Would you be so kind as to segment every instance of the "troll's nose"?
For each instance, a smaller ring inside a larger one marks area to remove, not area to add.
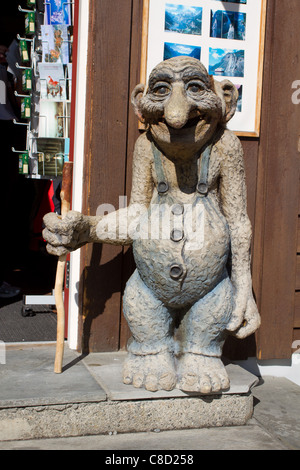
[[[174,84],[171,95],[167,102],[165,106],[165,110],[164,116],[166,121],[168,125],[174,128],[179,129],[183,127],[187,122],[189,118],[190,105],[189,104],[183,86],[180,84]]]

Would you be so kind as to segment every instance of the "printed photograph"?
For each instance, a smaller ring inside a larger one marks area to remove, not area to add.
[[[241,4],[247,4],[247,0],[215,0],[218,1],[222,1],[224,4],[224,2],[228,3]]]
[[[45,25],[56,25],[60,24],[71,25],[71,3],[64,0],[45,0],[44,5],[45,3]]]
[[[181,44],[171,43],[164,43],[164,56],[163,60],[165,60],[178,56],[188,56],[193,57],[199,60],[200,60],[201,54],[201,47],[197,46]]]
[[[183,34],[202,35],[202,7],[197,7],[181,5],[167,3],[165,10],[165,31],[169,31]]]
[[[69,61],[69,52],[68,35],[68,31],[67,26],[63,25],[41,25],[42,39],[42,48],[43,52],[42,61],[45,62],[53,62],[51,63],[60,62],[66,65]]]
[[[38,65],[40,80],[40,93],[41,99],[47,99],[57,101],[61,101],[66,100],[66,80],[65,80],[63,64],[59,63],[56,64],[40,63]]]
[[[245,40],[246,32],[246,13],[233,12],[218,10],[216,11],[211,11],[211,21],[210,36],[214,38],[230,39],[241,40]]]
[[[68,87],[67,93],[68,99],[71,100],[72,94],[72,63],[68,63],[70,64],[67,64],[67,89]]]
[[[243,85],[239,84],[235,84],[236,89],[237,88],[239,95],[238,99],[237,104],[236,112],[242,112],[242,106],[243,90]]]
[[[38,165],[38,172],[40,175],[57,176],[62,175],[62,171],[64,162],[64,139],[58,138],[36,138],[37,143]]]
[[[244,71],[245,51],[243,50],[226,49],[214,48],[209,48],[209,73],[216,76],[240,77],[244,77]]]
[[[64,103],[60,102],[45,100],[40,100],[39,125],[39,137],[63,138],[65,135],[65,128],[64,107]]]

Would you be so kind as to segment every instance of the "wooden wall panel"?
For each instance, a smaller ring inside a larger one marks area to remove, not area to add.
[[[293,345],[292,352],[295,353],[299,354],[300,352],[300,328],[295,328],[293,331]]]
[[[294,324],[294,328],[300,328],[300,291],[295,293],[295,307]]]
[[[267,23],[266,56],[264,73],[262,123],[258,159],[258,170],[254,254],[254,264],[255,286],[259,294],[258,300],[262,318],[262,324],[257,335],[259,359],[289,358],[291,354],[294,312],[294,293],[296,266],[297,221],[299,182],[298,161],[299,157],[298,146],[300,115],[300,107],[293,104],[291,98],[291,83],[300,76],[299,61],[297,57],[300,45],[300,35],[298,25],[298,18],[300,14],[300,2],[293,0],[284,4],[280,0],[268,1]]]
[[[297,255],[296,258],[296,273],[295,286],[295,290],[300,290],[300,255]]]
[[[297,253],[300,254],[300,217],[298,217],[297,230]]]
[[[83,212],[95,216],[98,205],[105,203],[113,204],[116,209],[119,204],[119,196],[124,194],[125,189],[128,104],[132,2],[127,1],[120,4],[119,0],[90,0],[90,26],[88,60],[88,83],[86,145]],[[81,305],[83,345],[83,351],[110,351],[119,349],[119,334],[121,303],[123,254],[121,247],[94,244],[85,247],[82,251]]]
[[[131,55],[129,83],[129,88],[128,92],[130,96],[135,86],[140,83],[140,66],[142,30],[143,4],[140,0],[133,0],[132,5],[132,24],[131,47]],[[138,128],[138,120],[133,110],[131,103],[129,101],[128,106],[128,128],[126,170],[125,194],[128,199],[128,204],[130,198],[132,178],[132,161],[134,146],[140,132]],[[135,269],[135,265],[131,247],[124,247],[123,254],[122,279],[122,295],[127,281]],[[120,349],[125,349],[130,335],[131,337],[129,328],[123,314],[121,314],[120,337]]]
[[[300,271],[299,265],[300,249],[300,194],[299,194],[298,205],[298,213],[297,236],[297,266],[296,275],[295,290],[296,288],[295,295],[295,299],[294,320],[294,334],[298,335],[300,340],[300,337],[300,297],[300,275],[299,271]],[[299,185],[299,193],[300,193],[300,183]]]

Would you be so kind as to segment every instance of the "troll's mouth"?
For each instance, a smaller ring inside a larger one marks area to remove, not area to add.
[[[181,128],[184,129],[188,129],[194,127],[201,121],[205,120],[206,116],[204,115],[199,115],[199,116],[189,119],[186,124]]]

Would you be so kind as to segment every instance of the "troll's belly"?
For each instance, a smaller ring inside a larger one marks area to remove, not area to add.
[[[134,257],[139,274],[147,286],[153,291],[154,295],[170,307],[179,308],[193,303],[211,291],[221,279],[226,265],[229,249],[229,233],[226,221],[220,211],[207,202],[194,205],[191,209],[182,211],[182,217],[170,217],[170,213],[167,209],[157,208],[151,213],[151,217],[144,216],[140,222],[140,237],[137,237],[133,244]]]

